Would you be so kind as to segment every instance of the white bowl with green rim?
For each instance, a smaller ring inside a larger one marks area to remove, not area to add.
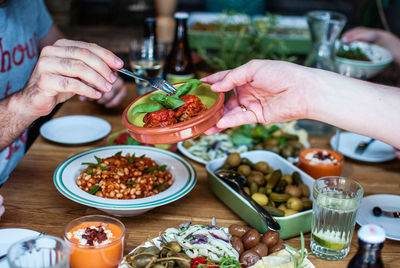
[[[267,226],[265,221],[251,205],[247,200],[225,182],[213,173],[224,164],[226,157],[209,161],[206,166],[210,186],[215,195],[246,222],[261,233],[265,233],[269,229]],[[292,174],[295,170],[299,173],[304,184],[308,186],[310,193],[309,199],[313,200],[312,193],[314,179],[279,155],[270,151],[258,150],[241,153],[241,158],[248,158],[251,162],[255,163],[259,161],[265,161],[274,169],[280,169],[283,174]],[[311,231],[312,209],[308,209],[289,216],[278,217],[274,217],[281,226],[280,234],[280,238],[284,239],[299,235],[301,232],[306,233]]]
[[[383,70],[392,62],[393,58],[391,52],[386,49],[382,47],[377,45],[359,41],[356,41],[349,44],[349,48],[360,48],[371,61],[364,61],[345,58],[336,56],[335,61],[336,67],[339,73],[348,76],[356,78],[365,79],[371,78],[379,73]],[[339,49],[339,41],[336,45],[336,49]]]
[[[85,151],[77,154],[67,159],[60,164],[55,171],[53,178],[54,183],[58,191],[67,198],[75,202],[88,206],[93,207],[115,216],[133,216],[142,214],[156,207],[168,204],[181,198],[192,190],[196,182],[196,172],[192,165],[180,156],[172,152],[152,147],[127,145],[113,146],[102,147]],[[131,154],[142,155],[144,154],[154,160],[160,165],[167,165],[167,170],[172,174],[173,184],[166,190],[153,196],[143,198],[124,200],[111,199],[96,196],[88,193],[80,189],[76,183],[79,173],[88,166],[81,164],[84,162],[94,162],[94,156],[102,158],[113,156],[122,150],[122,155]]]

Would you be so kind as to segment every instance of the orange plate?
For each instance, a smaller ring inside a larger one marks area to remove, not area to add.
[[[299,159],[299,168],[311,176],[316,179],[327,176],[340,176],[344,162],[344,158],[341,154],[331,150],[325,149],[311,148],[313,149],[307,149],[300,152]],[[327,164],[321,163],[315,164],[311,164],[309,160],[305,159],[306,155],[309,153],[323,152],[321,151],[326,151],[334,157],[338,161],[337,165]]]
[[[219,93],[217,100],[209,109],[197,116],[187,121],[164,127],[157,127],[153,128],[139,127],[128,121],[127,114],[130,108],[135,102],[157,90],[154,90],[136,99],[124,110],[122,120],[130,135],[135,139],[143,143],[150,144],[162,144],[175,143],[197,136],[215,125],[223,115],[224,111],[224,93]]]

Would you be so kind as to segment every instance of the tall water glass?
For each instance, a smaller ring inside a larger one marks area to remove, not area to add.
[[[313,207],[311,244],[310,246],[313,253],[320,258],[330,260],[338,260],[342,259],[348,254],[355,225],[356,214],[360,204],[361,199],[363,195],[363,189],[361,185],[352,179],[338,176],[321,177],[314,182],[313,191],[313,199],[314,197]]]
[[[69,268],[69,263],[68,263],[70,252],[68,247],[63,240],[53,236],[46,235],[44,236],[36,236],[18,241],[11,246],[7,254],[7,259],[10,267],[13,268]]]

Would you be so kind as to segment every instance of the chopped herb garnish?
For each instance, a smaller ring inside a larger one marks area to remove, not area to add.
[[[99,165],[100,169],[103,171],[109,171],[109,169],[108,168],[101,165]]]
[[[93,157],[97,160],[98,164],[100,164],[102,160],[102,159],[96,156]]]
[[[130,181],[128,182],[126,182],[125,185],[132,186],[132,185],[136,185],[138,183]]]
[[[144,173],[149,173],[156,170],[157,168],[158,167],[154,166],[149,168],[145,170],[144,169]]]
[[[82,162],[81,165],[87,165],[93,167],[98,167],[98,164],[87,162]]]
[[[92,170],[87,170],[85,173],[89,175],[93,175],[94,173],[94,171]]]
[[[100,186],[98,185],[93,186],[89,191],[89,194],[95,194],[100,188]]]
[[[122,153],[122,151],[120,151],[115,154],[113,155],[116,156],[120,156]]]
[[[128,135],[126,142],[127,145],[140,145],[142,144],[138,141],[129,136]]]
[[[144,154],[139,157],[139,158],[143,158],[147,155]]]
[[[287,250],[291,257],[294,264],[294,268],[301,268],[303,264],[304,260],[307,256],[311,254],[311,252],[306,253],[305,244],[303,233],[302,232],[300,233],[301,239],[301,248],[302,249],[298,250],[286,244],[283,244],[290,250]],[[297,259],[295,255],[299,255],[299,259]]]
[[[165,186],[167,183],[165,182],[166,183],[159,184],[154,186],[153,189],[159,189]]]
[[[159,166],[158,170],[161,171],[166,171],[167,165],[163,165]]]

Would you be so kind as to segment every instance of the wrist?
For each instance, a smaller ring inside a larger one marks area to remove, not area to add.
[[[24,122],[28,125],[30,124],[40,116],[35,113],[32,108],[31,101],[29,101],[23,91],[19,91],[11,96],[8,104],[9,108],[8,110],[12,113],[14,118],[20,122]]]

